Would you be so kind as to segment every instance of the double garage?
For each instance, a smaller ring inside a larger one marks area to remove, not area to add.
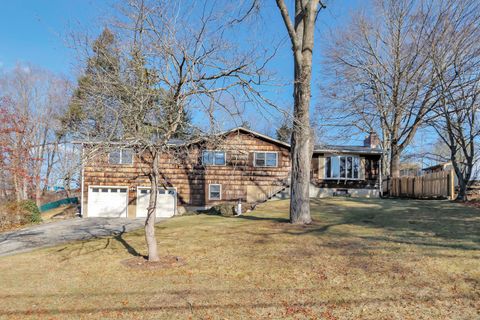
[[[88,206],[87,217],[128,218],[128,206],[129,202],[128,195],[128,187],[124,186],[106,187],[108,186],[91,186],[88,190]],[[174,188],[165,189],[161,188],[158,191],[156,217],[168,218],[173,216],[176,212],[177,198],[177,194]],[[138,187],[136,191],[136,200],[135,217],[139,218],[146,217],[150,194],[150,188],[146,187]]]

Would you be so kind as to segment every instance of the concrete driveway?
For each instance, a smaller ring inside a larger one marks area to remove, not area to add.
[[[20,253],[73,241],[83,240],[114,235],[143,227],[145,219],[107,218],[75,218],[73,219],[42,224],[19,230],[0,234],[0,256],[5,256]],[[157,217],[157,222],[164,220]]]

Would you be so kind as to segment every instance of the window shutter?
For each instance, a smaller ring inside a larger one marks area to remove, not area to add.
[[[325,157],[321,156],[319,156],[318,159],[318,179],[322,180],[323,179],[325,178]]]
[[[361,180],[365,180],[365,159],[364,157],[360,157],[360,166],[359,179]]]

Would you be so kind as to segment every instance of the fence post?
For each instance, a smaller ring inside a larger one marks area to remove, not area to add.
[[[449,178],[450,190],[450,194],[451,200],[454,200],[455,198],[455,174],[453,169],[450,170]]]
[[[415,180],[413,176],[411,179],[411,192],[413,198],[415,195]]]

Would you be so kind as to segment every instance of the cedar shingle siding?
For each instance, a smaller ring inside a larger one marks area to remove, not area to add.
[[[242,129],[235,131],[231,131],[223,138],[221,146],[203,145],[199,143],[184,148],[181,156],[165,154],[161,156],[159,165],[161,182],[167,187],[174,187],[177,191],[177,205],[191,207],[207,207],[220,202],[230,201],[234,202],[239,201],[251,203],[263,200],[283,189],[289,185],[290,171],[290,149],[288,145],[248,131]],[[133,164],[109,164],[108,155],[103,155],[89,161],[84,166],[84,183],[83,204],[85,208],[88,202],[88,191],[90,186],[123,186],[128,187],[128,217],[135,217],[136,196],[138,187],[149,187],[150,183],[147,176],[148,166],[136,155],[133,160]],[[320,188],[361,188],[372,189],[377,187],[380,155],[361,155],[362,166],[361,173],[358,180],[326,180],[323,173],[325,162],[321,159],[326,155],[319,153],[314,153],[312,160],[312,184]],[[202,164],[202,150],[217,150],[224,151],[226,155],[226,161],[225,165],[206,166]],[[256,151],[277,153],[277,167],[257,167],[254,163],[254,155]],[[221,200],[209,200],[209,184],[221,184]]]
[[[260,200],[285,187],[288,183],[290,165],[289,148],[283,145],[242,132],[229,133],[225,138],[224,145],[215,148],[203,147],[199,145],[192,145],[181,161],[178,157],[172,158],[165,154],[161,158],[159,165],[162,180],[169,186],[177,188],[178,204],[188,206],[208,206],[219,202],[240,200],[250,202]],[[88,162],[84,168],[84,203],[88,203],[88,186],[115,186],[120,185],[129,187],[129,205],[136,205],[136,188],[140,186],[148,187],[150,183],[145,173],[147,168],[138,157],[134,157],[133,164],[112,165],[108,163],[108,157],[104,156]],[[213,150],[226,151],[226,166],[203,166],[201,159],[201,150]],[[278,152],[277,167],[254,167],[254,151]],[[221,200],[208,200],[208,184],[222,184],[222,195]]]

